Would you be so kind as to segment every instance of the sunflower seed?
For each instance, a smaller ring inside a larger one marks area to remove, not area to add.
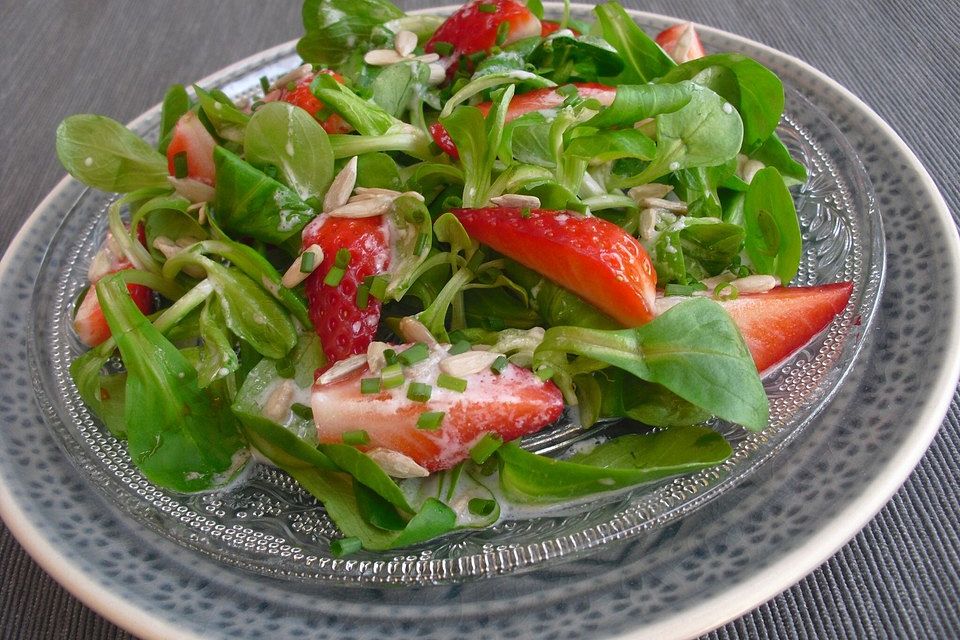
[[[279,77],[270,87],[270,90],[280,89],[285,87],[291,82],[296,82],[312,73],[313,69],[311,64],[304,64]]]
[[[429,69],[430,73],[428,81],[428,85],[439,85],[446,79],[446,69],[441,65],[437,63],[429,63]]]
[[[292,380],[283,380],[273,391],[269,396],[262,410],[262,415],[266,418],[274,422],[284,422],[289,413],[296,389],[296,387]]]
[[[414,57],[411,59],[426,64],[436,63],[440,58],[439,54],[433,53],[429,53]]]
[[[197,180],[189,178],[178,179],[172,176],[167,176],[168,180],[178,194],[187,199],[193,203],[205,202],[213,200],[215,196],[215,191],[213,187]]]
[[[326,213],[331,217],[350,218],[364,218],[378,216],[389,212],[396,197],[388,196],[376,196],[359,200],[352,200],[346,204]]]
[[[407,30],[401,30],[396,35],[394,41],[394,47],[397,54],[403,57],[409,56],[415,50],[418,39],[416,34]]]
[[[401,453],[394,450],[379,447],[367,451],[366,454],[369,457],[388,475],[395,478],[410,478],[425,477],[429,476],[429,471],[417,463],[411,458]]]
[[[347,203],[354,188],[357,176],[357,166],[358,160],[355,155],[346,164],[337,175],[331,184],[324,198],[323,205],[324,212],[328,212],[342,206]]]
[[[407,342],[420,342],[432,347],[439,343],[426,326],[413,317],[408,316],[401,319],[399,323],[398,330],[399,335]]]
[[[474,351],[472,350],[445,358],[438,363],[441,371],[449,375],[459,377],[464,377],[487,370],[501,354],[493,351]]]
[[[731,281],[729,285],[735,287],[739,293],[761,293],[769,291],[780,284],[779,279],[771,275],[751,275]]]
[[[499,207],[534,208],[539,208],[541,205],[539,198],[535,196],[516,194],[504,194],[489,199],[492,203]]]
[[[686,213],[688,209],[686,203],[679,201],[675,201],[652,197],[648,197],[640,200],[638,204],[647,208],[654,208],[679,213]]]
[[[362,368],[366,367],[367,363],[367,358],[366,354],[358,354],[337,362],[325,372],[317,379],[317,383],[323,385],[337,381]]]
[[[323,261],[324,255],[322,248],[318,244],[313,244],[297,257],[284,274],[282,278],[282,282],[283,286],[289,289],[295,287],[309,276],[319,265]],[[314,256],[312,263],[313,267],[305,273],[302,269],[302,264],[303,256],[308,253]]]
[[[387,66],[402,61],[404,58],[399,55],[394,49],[376,49],[366,53],[363,60],[368,64],[374,66]]]
[[[645,240],[650,240],[654,238],[656,234],[656,224],[659,218],[659,209],[646,208],[641,211],[639,218],[638,229],[640,237]]]
[[[356,187],[355,191],[356,195],[378,195],[398,197],[402,194],[401,193],[391,189],[371,187]]]
[[[368,347],[366,355],[368,368],[372,374],[378,373],[382,368],[386,366],[386,359],[384,355],[385,351],[391,347],[389,344],[377,341],[372,341]]]
[[[639,203],[642,200],[648,198],[663,198],[673,190],[673,186],[659,183],[647,183],[649,184],[640,185],[633,187],[627,192],[629,196]]]

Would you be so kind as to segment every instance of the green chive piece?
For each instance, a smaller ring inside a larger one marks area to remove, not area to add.
[[[469,456],[476,464],[484,464],[497,449],[503,444],[503,440],[498,436],[493,434],[487,433],[470,449]]]
[[[288,379],[294,378],[295,374],[295,368],[292,362],[286,359],[281,359],[276,362],[275,367],[277,373],[281,378]]]
[[[535,372],[537,376],[541,381],[545,382],[551,379],[554,375],[554,371],[551,367],[547,366],[541,367]]]
[[[496,5],[491,3],[483,3],[478,6],[478,10],[484,13],[496,13],[497,9]]]
[[[371,277],[368,285],[371,295],[381,300],[385,297],[387,288],[389,284],[389,280],[388,277],[381,274],[376,276]]]
[[[449,196],[442,202],[441,210],[448,211],[452,209],[460,208],[464,205],[462,199],[458,196]]]
[[[461,339],[453,344],[448,351],[448,355],[457,355],[464,352],[468,351],[472,348],[472,344],[469,341]]]
[[[498,375],[504,371],[507,366],[508,362],[506,356],[502,355],[497,358],[493,362],[490,367],[493,372]]]
[[[296,82],[292,81],[291,81],[287,83],[286,88],[287,91],[294,91],[297,87],[297,86]]]
[[[356,300],[357,309],[363,310],[367,309],[369,302],[369,287],[362,283],[357,289]]]
[[[294,403],[291,407],[292,413],[298,417],[305,420],[313,421],[314,417],[312,409],[310,406],[299,403]]]
[[[300,273],[310,273],[316,268],[316,254],[311,251],[309,251],[302,254],[301,256]]]
[[[364,430],[345,431],[342,435],[343,443],[349,445],[365,445],[370,442],[369,434]]]
[[[400,353],[398,356],[399,362],[405,366],[410,366],[418,362],[425,360],[429,355],[429,349],[424,343],[417,343]]]
[[[413,401],[420,402],[426,402],[430,399],[432,391],[431,385],[419,382],[411,382],[407,391],[407,398]]]
[[[730,283],[724,283],[714,289],[713,297],[718,300],[736,300],[739,295],[738,289]]]
[[[252,103],[251,107],[251,111],[254,112],[264,105],[264,102],[260,101],[261,100],[257,100]]]
[[[335,265],[339,267],[344,268],[348,265],[351,259],[351,251],[346,248],[339,248],[335,256]]]
[[[434,43],[434,51],[442,57],[446,57],[453,53],[454,47],[451,43],[443,41],[438,41]]]
[[[688,296],[697,291],[702,291],[706,290],[706,286],[699,282],[694,284],[688,284],[684,285],[678,284],[667,284],[665,287],[664,292],[666,296]]]
[[[457,377],[444,373],[440,373],[436,381],[437,386],[461,393],[465,391],[468,383],[466,379]]]
[[[400,364],[396,363],[385,367],[381,372],[381,388],[384,390],[395,388],[401,386],[404,382],[405,379]]]
[[[345,268],[334,265],[327,274],[324,280],[324,284],[333,287],[338,286],[342,280],[345,274]]]
[[[261,88],[264,94],[268,94],[270,87],[270,83],[268,78],[264,75],[265,76],[261,76],[259,80]]]
[[[397,365],[399,361],[396,351],[392,349],[386,349],[383,353],[387,365]],[[399,371],[399,367],[397,370]]]
[[[356,537],[345,537],[347,538],[338,539],[331,541],[330,546],[331,554],[335,557],[340,558],[357,552],[362,549],[362,544],[360,539]]]
[[[492,514],[497,505],[496,501],[491,499],[473,498],[468,501],[468,510],[474,515],[484,517]]]
[[[427,247],[429,241],[429,237],[426,233],[422,233],[418,235],[415,247],[414,248],[413,254],[417,256],[421,255]]]
[[[521,211],[520,216],[524,219],[528,219],[532,217],[532,210],[528,207],[524,207]]]
[[[186,178],[188,174],[188,165],[186,151],[182,151],[175,154],[173,158],[174,168],[174,174],[175,178],[180,179]]]
[[[360,388],[361,394],[372,394],[380,392],[381,388],[381,378],[365,378],[361,380]]]
[[[441,425],[445,416],[445,413],[441,411],[427,412],[421,413],[416,424],[417,428],[423,430],[437,430]]]
[[[510,28],[509,21],[502,21],[498,27],[496,34],[496,39],[495,41],[497,45],[503,45],[506,41],[509,35]]]

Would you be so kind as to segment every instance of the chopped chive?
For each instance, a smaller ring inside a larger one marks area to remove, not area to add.
[[[260,169],[266,175],[272,179],[276,180],[279,175],[279,170],[275,165],[271,164],[267,164]]]
[[[310,406],[299,403],[294,403],[291,407],[292,413],[298,417],[305,420],[313,421],[313,412]]]
[[[739,292],[737,288],[730,283],[724,283],[714,289],[713,297],[718,300],[734,300],[738,298]]]
[[[361,380],[360,388],[361,394],[372,394],[380,392],[381,388],[381,378],[365,378]]]
[[[736,275],[740,278],[746,277],[751,275],[750,270],[746,265],[742,265],[736,270]]]
[[[345,274],[345,269],[335,265],[328,272],[324,280],[324,284],[333,287],[338,286],[342,280]]]
[[[385,296],[389,282],[388,276],[381,275],[373,276],[369,283],[370,294],[378,299],[382,300]]]
[[[296,82],[292,81],[291,81],[287,83],[286,88],[287,91],[294,91],[297,87],[297,86]]]
[[[445,417],[445,413],[441,411],[429,411],[421,414],[418,418],[416,425],[418,429],[425,430],[435,430],[440,427]]]
[[[338,558],[355,553],[362,549],[362,544],[360,539],[356,537],[347,537],[331,541],[330,546],[331,553],[333,556]]]
[[[471,54],[467,57],[470,62],[475,66],[481,62],[487,57],[487,53],[484,51],[478,51],[478,52]]]
[[[251,111],[254,112],[264,105],[264,102],[260,100],[257,100],[252,103],[251,107]]]
[[[311,273],[316,266],[316,254],[311,251],[309,251],[302,254],[301,257],[300,272],[305,273]]]
[[[400,364],[396,363],[385,367],[381,372],[381,388],[385,390],[402,386],[405,379]]]
[[[386,349],[383,353],[387,365],[397,365],[399,361],[395,350],[391,349]]]
[[[366,284],[362,284],[357,288],[356,301],[357,309],[363,310],[367,309],[369,304],[369,288]]]
[[[497,358],[493,362],[490,367],[493,372],[498,375],[502,373],[507,366],[508,362],[506,356],[502,355]]]
[[[292,362],[286,359],[281,359],[276,362],[275,367],[278,376],[285,379],[292,379],[295,375],[295,368]]]
[[[188,174],[188,165],[186,151],[182,151],[175,154],[173,158],[174,168],[174,174],[175,178],[180,179],[186,178]]]
[[[696,284],[690,284],[686,285],[676,284],[667,284],[665,287],[664,292],[666,296],[688,296],[693,294],[694,292],[706,290],[706,288],[701,282]]]
[[[364,430],[356,430],[352,431],[343,432],[342,437],[343,443],[349,445],[365,445],[369,443],[369,434]]]
[[[336,254],[334,263],[338,267],[345,268],[349,263],[351,259],[351,251],[346,248],[339,248]]]
[[[496,501],[491,499],[477,498],[473,498],[468,501],[468,509],[471,514],[484,517],[492,514],[497,505]]]
[[[461,353],[468,351],[472,348],[472,344],[469,341],[461,339],[456,342],[452,345],[448,351],[448,355],[457,355]]]
[[[521,218],[528,219],[532,216],[532,212],[531,208],[527,207],[524,207],[521,211],[520,216],[521,214]]]
[[[413,401],[420,402],[426,402],[430,399],[432,392],[432,388],[429,384],[418,382],[411,382],[407,391],[407,398]]]
[[[424,343],[417,343],[400,353],[398,356],[400,363],[406,366],[409,366],[426,359],[429,355],[429,349]]]
[[[415,247],[414,247],[413,255],[417,256],[421,255],[427,247],[429,242],[429,237],[426,233],[422,233],[418,235]]]
[[[270,83],[268,78],[264,75],[265,76],[261,76],[259,80],[261,88],[264,94],[268,94],[270,87]]]
[[[469,456],[476,464],[482,464],[487,461],[494,452],[504,443],[500,437],[493,434],[487,433],[470,449]]]
[[[535,372],[537,376],[541,381],[545,382],[551,379],[554,375],[554,371],[551,367],[547,366],[541,367]]]
[[[443,57],[447,57],[454,51],[454,47],[451,43],[443,41],[438,41],[434,43],[434,51]]]
[[[449,196],[443,200],[441,210],[447,211],[451,209],[460,208],[463,206],[463,202],[461,198],[457,196]]]
[[[509,21],[502,21],[498,27],[496,34],[496,40],[495,38],[496,45],[503,45],[506,41],[509,35],[510,28]]]
[[[461,378],[444,373],[440,373],[436,382],[437,386],[454,391],[462,393],[466,390],[468,382],[466,379]]]
[[[404,219],[408,222],[419,224],[423,222],[424,218],[424,212],[419,209],[413,209],[407,210],[404,214]]]
[[[491,3],[481,3],[478,7],[478,11],[485,13],[496,13],[497,9],[496,5]]]

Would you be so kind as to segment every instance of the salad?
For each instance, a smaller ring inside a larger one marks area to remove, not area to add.
[[[595,22],[545,19],[539,0],[472,0],[448,17],[405,14],[387,0],[305,0],[298,52],[305,63],[278,78],[263,77],[257,94],[236,101],[216,87],[170,86],[163,100],[158,142],[155,146],[103,115],[71,115],[57,129],[57,154],[69,173],[91,187],[121,194],[107,209],[107,232],[72,314],[77,337],[89,348],[70,367],[81,397],[114,436],[126,440],[132,461],[153,484],[181,493],[226,489],[257,461],[277,465],[319,500],[343,535],[330,544],[333,555],[407,547],[459,529],[489,527],[519,507],[574,501],[716,465],[731,455],[731,445],[712,427],[718,419],[762,431],[770,413],[760,376],[809,342],[847,306],[852,283],[790,288],[802,256],[801,231],[789,188],[807,177],[775,133],[785,104],[782,83],[768,68],[737,53],[706,54],[692,24],[676,25],[651,39],[615,1],[595,7]],[[521,438],[549,429],[561,420],[579,425],[588,439],[549,456],[523,448]]]

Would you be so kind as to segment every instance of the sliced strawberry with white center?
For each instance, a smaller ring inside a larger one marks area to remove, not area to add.
[[[90,347],[97,346],[112,336],[96,294],[95,285],[102,277],[134,267],[116,246],[109,232],[93,260],[87,274],[91,285],[77,309],[73,323],[74,329],[82,343]],[[135,304],[145,315],[152,310],[152,292],[146,285],[128,284],[127,288]],[[141,226],[138,233],[141,244],[145,243],[145,237]]]
[[[467,383],[463,392],[439,386],[440,362],[448,357],[449,344],[432,347],[426,359],[404,368],[404,381],[401,386],[366,394],[361,393],[361,380],[380,377],[365,366],[342,378],[328,384],[315,384],[312,394],[312,407],[320,443],[340,443],[345,433],[364,430],[370,439],[362,449],[387,449],[405,455],[429,471],[450,468],[468,456],[471,448],[486,434],[494,434],[507,441],[538,431],[558,419],[563,409],[562,394],[552,382],[542,382],[532,371],[509,365],[498,375],[488,368],[459,378]],[[424,402],[408,399],[410,384],[430,385],[430,398]],[[442,412],[443,416],[438,425],[420,429],[418,423],[425,412]],[[394,346],[398,354],[409,345]]]
[[[445,57],[449,64],[453,64],[462,56],[488,50],[496,45],[503,46],[524,38],[541,36],[541,24],[534,14],[522,3],[515,0],[474,0],[462,6],[443,23],[425,45],[425,52],[436,52]],[[507,24],[505,36],[498,42],[498,33],[503,22]],[[441,42],[453,47],[449,54],[442,45],[439,51],[436,45]]]
[[[707,54],[696,31],[694,24],[690,22],[684,22],[665,29],[656,36],[655,41],[674,61],[680,64],[703,57]]]
[[[323,213],[303,230],[302,245],[304,249],[316,244],[323,250],[324,258],[305,281],[310,318],[320,339],[329,365],[355,354],[364,353],[376,334],[380,318],[380,301],[373,296],[368,297],[366,308],[358,308],[356,292],[366,277],[386,273],[390,260],[390,232],[383,216],[352,219],[332,217]],[[341,279],[334,285],[326,284],[325,279],[334,267],[337,254],[342,249],[349,250],[350,256]]]
[[[175,123],[170,143],[167,148],[168,170],[171,176],[196,180],[211,186],[215,184],[216,170],[213,158],[216,142],[193,111],[188,111]]]
[[[280,100],[301,108],[305,110],[318,121],[326,132],[332,134],[349,133],[353,128],[337,114],[331,114],[323,119],[321,112],[324,108],[324,104],[312,93],[310,86],[317,74],[311,73],[298,79],[292,87],[284,86],[266,96],[264,102]],[[325,69],[318,72],[332,77],[339,83],[343,83],[343,77],[331,70]]]
[[[573,212],[497,207],[485,209],[453,209],[454,214],[471,237],[539,273],[583,298],[627,327],[640,326],[653,318],[655,297],[656,273],[648,254],[641,244],[617,225],[599,218],[585,216]]]
[[[767,292],[742,294],[733,300],[720,301],[721,305],[727,310],[740,330],[757,366],[761,373],[781,362],[800,349],[826,328],[835,317],[845,309],[853,290],[851,281],[810,287],[777,287]],[[678,296],[659,299],[658,310],[662,312],[687,298]]]

